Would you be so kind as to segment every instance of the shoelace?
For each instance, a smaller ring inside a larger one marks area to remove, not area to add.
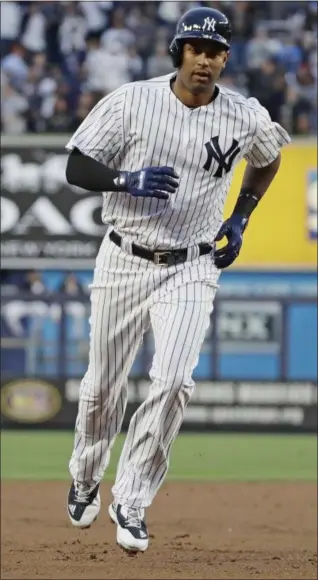
[[[132,508],[128,507],[127,509],[126,524],[129,527],[141,528],[141,521],[142,519],[141,510],[140,510],[136,508]]]
[[[89,499],[90,492],[90,488],[86,489],[81,489],[78,487],[75,488],[75,493],[77,501],[81,503],[88,503]]]

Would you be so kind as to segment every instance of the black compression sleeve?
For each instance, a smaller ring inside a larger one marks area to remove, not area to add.
[[[66,171],[66,178],[69,183],[90,191],[123,191],[123,186],[115,185],[114,180],[120,176],[120,172],[107,167],[96,160],[86,155],[83,155],[76,147],[69,156]]]
[[[242,188],[235,206],[233,213],[242,215],[244,217],[249,218],[251,214],[259,202],[261,196],[256,193],[256,192],[249,188]]]

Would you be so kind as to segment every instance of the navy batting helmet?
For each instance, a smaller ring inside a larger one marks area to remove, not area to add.
[[[189,10],[182,16],[177,24],[175,36],[169,48],[169,50],[174,66],[177,67],[181,65],[182,47],[182,41],[191,38],[196,38],[209,39],[223,45],[226,49],[230,49],[231,37],[231,26],[227,17],[219,11],[211,8],[201,7]]]

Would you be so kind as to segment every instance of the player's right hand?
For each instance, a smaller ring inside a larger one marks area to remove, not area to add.
[[[141,196],[144,197],[154,197],[160,199],[168,199],[170,194],[174,194],[179,184],[177,180],[179,177],[172,167],[150,167],[134,172],[120,172],[120,177],[123,184],[123,188],[128,192],[135,197]]]

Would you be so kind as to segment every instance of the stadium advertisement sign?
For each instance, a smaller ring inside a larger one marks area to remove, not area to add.
[[[63,266],[75,268],[91,267],[98,251],[101,239],[106,231],[106,226],[102,224],[101,217],[102,195],[91,193],[66,183],[65,172],[67,153],[50,147],[40,148],[13,147],[15,148],[3,148],[1,163],[2,167],[1,192],[1,258],[3,268],[10,268]]]
[[[311,381],[206,381],[197,381],[195,392],[187,409],[182,428],[187,430],[204,431],[231,431],[288,433],[317,432],[317,385]],[[1,420],[3,428],[34,428],[73,429],[76,417],[79,397],[80,378],[73,378],[51,380],[47,378],[21,379],[3,381],[1,388]],[[123,426],[125,431],[133,414],[147,396],[150,384],[149,379],[140,377],[140,379],[130,379],[128,389],[128,404]]]
[[[107,230],[101,219],[102,195],[92,193],[66,183],[65,170],[68,154],[65,147],[70,135],[2,136],[1,219],[2,244],[1,255],[3,268],[54,268],[91,269],[102,237]],[[281,169],[262,203],[262,211],[256,211],[246,234],[242,251],[232,270],[249,268],[309,270],[316,270],[317,256],[317,148],[315,140],[307,139],[302,141],[294,139],[292,144],[283,149]],[[226,200],[225,217],[231,213],[240,187],[245,166],[243,161],[236,167],[229,195]]]
[[[317,163],[318,149],[315,141],[293,139],[292,144],[283,148],[281,166],[279,172],[262,202],[261,207],[256,210],[245,235],[245,242],[239,257],[236,261],[236,268],[284,268],[317,270],[317,180],[318,172]],[[230,214],[234,206],[241,184],[246,163],[242,162],[236,167],[230,191],[226,201],[225,216]]]

